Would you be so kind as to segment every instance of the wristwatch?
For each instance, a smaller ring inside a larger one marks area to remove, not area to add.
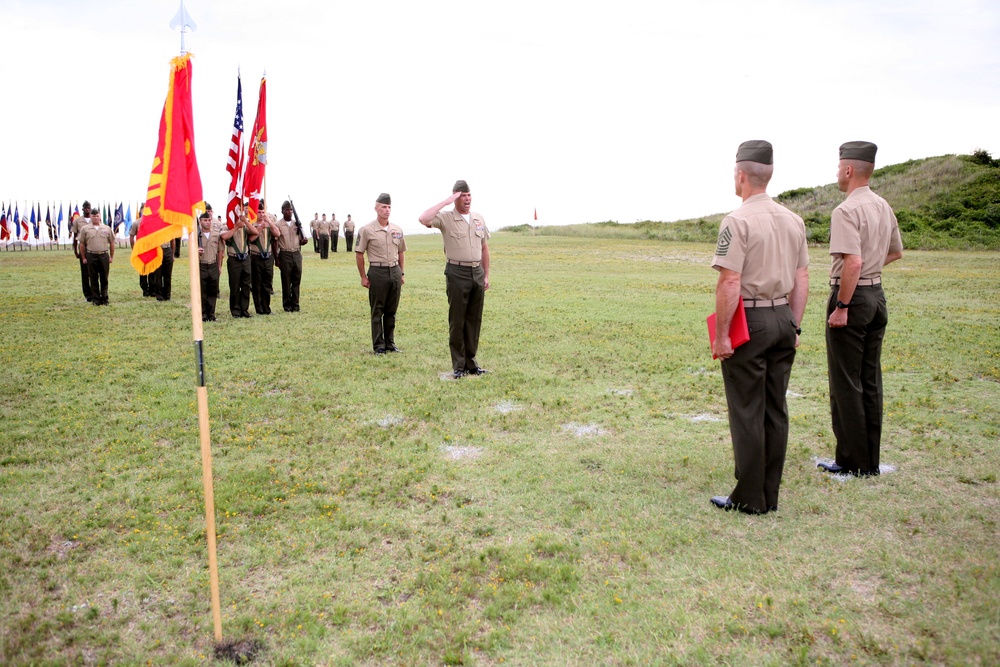
[[[851,303],[845,303],[839,300],[837,300],[836,304],[836,308],[839,309],[845,309],[849,308],[850,304]]]

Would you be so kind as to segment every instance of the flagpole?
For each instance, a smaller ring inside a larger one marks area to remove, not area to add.
[[[222,641],[221,611],[217,554],[214,496],[207,389],[205,383],[203,344],[203,325],[201,318],[200,262],[197,250],[198,244],[193,242],[195,233],[200,233],[200,221],[196,218],[193,222],[193,233],[188,235],[189,261],[189,270],[191,289],[191,309],[197,378],[197,398],[199,417],[199,430],[205,500],[206,528],[214,635],[217,642]],[[187,13],[181,0],[179,12],[171,22],[171,28],[180,26],[181,32],[181,56],[187,53],[185,36],[188,28],[196,31],[196,25]]]

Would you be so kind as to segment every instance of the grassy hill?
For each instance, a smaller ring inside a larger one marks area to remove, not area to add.
[[[896,213],[906,249],[1000,249],[1000,160],[993,159],[987,151],[979,150],[970,155],[950,155],[914,160],[877,169],[872,177],[872,188],[888,200]],[[506,231],[544,235],[658,239],[669,241],[714,241],[724,212],[698,218],[672,222],[644,221],[628,224],[612,221],[555,227],[532,227],[528,225],[507,228]],[[775,199],[803,217],[811,243],[823,244],[828,242],[831,211],[845,198],[834,183],[821,186],[801,188],[780,193]]]

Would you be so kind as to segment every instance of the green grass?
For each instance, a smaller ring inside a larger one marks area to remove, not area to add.
[[[408,238],[407,273],[396,335],[403,355],[371,356],[365,296],[351,256],[339,252],[327,263],[306,252],[302,312],[240,321],[223,316],[204,333],[213,444],[224,635],[263,642],[256,664],[293,665],[996,664],[1000,659],[1000,562],[997,558],[1000,454],[1000,268],[993,253],[910,252],[885,272],[891,319],[884,352],[886,411],[883,462],[898,469],[877,479],[837,481],[816,471],[815,459],[832,457],[822,316],[828,259],[824,249],[811,250],[813,291],[790,387],[791,436],[779,512],[758,518],[719,512],[707,500],[732,488],[732,459],[721,376],[709,353],[704,318],[714,304],[710,244],[496,234],[480,357],[492,374],[458,381],[440,379],[449,369],[442,255],[436,235]],[[208,664],[213,652],[186,261],[175,264],[175,301],[160,304],[139,297],[136,274],[121,260],[112,269],[110,308],[93,308],[82,301],[76,262],[65,252],[0,253],[0,365],[0,663],[7,665],[122,664]]]

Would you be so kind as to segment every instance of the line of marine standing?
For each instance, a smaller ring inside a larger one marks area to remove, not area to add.
[[[721,509],[760,515],[777,509],[788,438],[787,389],[808,297],[808,257],[804,222],[800,217],[772,200],[765,191],[773,173],[773,150],[770,142],[754,140],[739,145],[734,172],[735,193],[744,203],[722,220],[712,266],[719,272],[716,290],[716,327],[713,351],[721,360],[734,456],[736,485],[728,495],[711,497],[712,504]],[[881,348],[888,319],[881,277],[882,267],[902,257],[902,243],[896,218],[887,202],[869,189],[877,147],[871,142],[851,141],[840,146],[837,176],[838,188],[848,196],[832,213],[829,251],[832,257],[826,331],[830,402],[836,446],[834,462],[819,462],[818,467],[829,473],[862,476],[878,476],[882,418]],[[735,349],[730,336],[731,326],[741,298],[750,339]]]
[[[736,484],[728,495],[711,497],[711,503],[720,509],[760,515],[777,510],[789,432],[786,394],[808,299],[808,256],[803,219],[773,200],[766,192],[773,173],[773,147],[768,141],[752,140],[739,145],[734,170],[734,187],[743,204],[721,221],[712,266],[718,273],[715,295],[716,326],[711,351],[720,359],[734,455]],[[830,236],[830,290],[825,311],[830,404],[836,445],[834,461],[817,463],[827,473],[865,477],[879,475],[882,414],[881,347],[889,318],[880,275],[884,266],[903,257],[898,223],[888,203],[870,189],[877,147],[871,142],[851,141],[840,146],[836,183],[848,197],[832,213]],[[289,201],[282,203],[280,220],[266,212],[263,199],[255,223],[240,215],[231,229],[213,219],[210,205],[198,221],[203,320],[214,321],[224,253],[227,259],[232,317],[248,317],[251,299],[258,315],[269,315],[275,255],[281,272],[282,302],[285,312],[298,312],[302,264],[301,247],[309,243]],[[472,211],[470,186],[462,179],[454,184],[451,195],[419,215],[421,225],[440,230],[444,245],[450,352],[453,378],[488,373],[476,360],[486,293],[490,286],[489,231],[483,216]],[[395,339],[396,316],[404,279],[406,243],[402,229],[390,221],[391,196],[382,192],[375,201],[376,219],[358,229],[354,247],[353,221],[346,248],[354,251],[361,284],[368,291],[373,352],[377,355],[399,352]],[[107,304],[107,267],[113,259],[114,241],[86,201],[83,215],[74,224],[74,249],[80,260],[84,294],[91,303]],[[146,280],[140,277],[143,295],[169,300],[171,261],[180,248],[164,244],[164,266]],[[326,260],[332,228],[325,218],[312,221],[314,249]],[[747,324],[748,339],[735,345],[730,334],[740,306]],[[134,243],[138,222],[130,232]]]

